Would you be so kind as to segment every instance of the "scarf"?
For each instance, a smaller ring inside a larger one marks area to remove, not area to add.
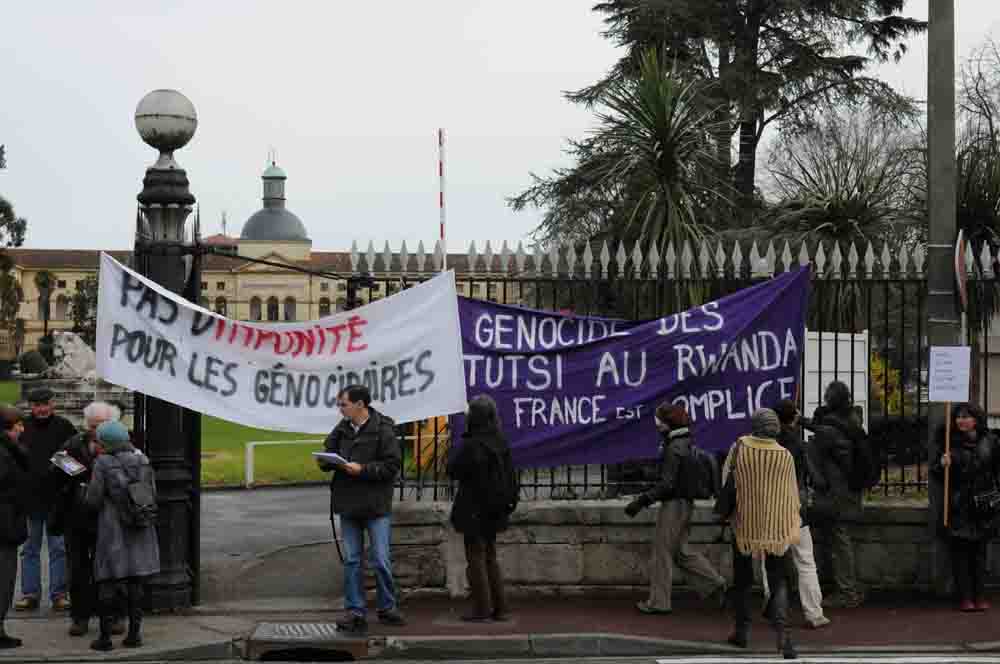
[[[734,475],[737,499],[732,524],[738,549],[743,555],[783,555],[791,545],[798,541],[800,532],[800,505],[793,456],[774,439],[747,436],[739,439],[730,454],[726,464]]]

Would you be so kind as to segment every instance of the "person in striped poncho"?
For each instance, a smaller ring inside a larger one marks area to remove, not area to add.
[[[728,642],[738,647],[747,647],[751,621],[750,606],[754,559],[764,559],[771,596],[765,612],[776,632],[778,651],[787,659],[795,659],[797,654],[787,628],[789,549],[800,537],[800,503],[793,456],[775,440],[780,432],[778,415],[772,409],[758,409],[751,418],[751,435],[742,437],[732,447],[724,465],[724,482],[732,474],[736,494],[735,509],[730,519],[734,535],[734,581],[735,629]]]

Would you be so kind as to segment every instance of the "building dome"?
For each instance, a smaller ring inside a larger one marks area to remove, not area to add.
[[[247,240],[280,241],[309,241],[307,231],[302,221],[285,207],[285,194],[284,187],[287,177],[284,171],[272,161],[262,175],[263,185],[263,208],[251,216],[244,225],[240,239]]]

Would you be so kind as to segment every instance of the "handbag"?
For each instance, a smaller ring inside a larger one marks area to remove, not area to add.
[[[979,518],[985,520],[992,520],[1000,515],[1000,490],[995,487],[991,490],[972,495],[972,499],[974,510]]]

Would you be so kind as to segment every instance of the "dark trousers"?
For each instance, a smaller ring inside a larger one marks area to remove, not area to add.
[[[951,556],[956,589],[959,599],[973,601],[984,598],[984,585],[986,570],[987,540],[971,540],[952,537],[950,541]]]
[[[85,530],[66,530],[65,541],[67,552],[69,575],[69,587],[72,600],[71,613],[73,621],[86,621],[96,614],[97,592],[93,576],[94,564],[94,556],[96,545],[96,532]]]
[[[787,620],[789,553],[780,556],[766,555],[765,566],[768,583],[771,595],[767,610],[767,616],[780,637],[786,633]],[[734,581],[733,598],[735,607],[735,625],[737,633],[744,635],[748,634],[751,622],[751,594],[754,577],[752,556],[741,554],[734,541],[733,548]]]
[[[0,544],[0,635],[4,634],[3,622],[11,606],[15,590],[15,582],[17,574],[18,549],[17,545]]]
[[[467,563],[467,576],[470,587],[470,597],[472,601],[474,615],[481,616],[497,615],[507,613],[507,608],[502,575],[497,561],[496,548],[496,534],[481,536],[465,535],[464,540]]]
[[[130,623],[130,631],[141,623],[143,615],[142,608],[145,590],[145,578],[129,578],[116,580],[102,581],[97,584],[98,612],[100,617],[102,633],[106,629],[110,630],[110,625],[116,618],[124,614],[128,616]]]

